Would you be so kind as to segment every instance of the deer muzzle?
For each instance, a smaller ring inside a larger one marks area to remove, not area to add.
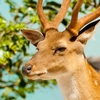
[[[28,77],[29,78],[33,77],[31,78],[35,79],[37,77],[38,79],[41,75],[42,76],[46,74],[47,74],[47,70],[46,69],[38,70],[34,69],[37,67],[30,65],[26,65],[22,67],[22,74]]]
[[[28,66],[23,66],[22,69],[22,73],[25,75],[29,75],[31,73],[32,65],[26,65]]]

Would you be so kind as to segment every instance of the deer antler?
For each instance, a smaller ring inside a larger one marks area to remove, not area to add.
[[[72,17],[70,25],[68,26],[69,30],[70,28],[74,28],[77,23],[78,19],[78,13],[82,4],[84,0],[79,1],[81,0],[79,0],[75,6],[72,13]]]
[[[51,28],[57,29],[59,24],[63,19],[66,14],[67,11],[71,0],[63,0],[63,2],[61,6],[61,8],[59,12],[55,17],[53,20],[54,21],[49,22],[46,17],[43,11],[42,5],[42,1],[44,0],[38,0],[37,7],[37,9],[38,15],[42,24],[44,28],[44,31],[46,31]]]
[[[85,25],[91,21],[99,17],[100,15],[100,7],[92,13],[89,14],[79,19],[77,23],[76,30],[78,31]]]
[[[74,8],[72,16],[72,19],[70,24],[67,28],[68,30],[72,32],[75,36],[77,36],[79,31],[80,31],[81,28],[89,22],[95,19],[100,16],[100,7],[95,11],[93,13],[87,14],[87,15],[83,17],[78,20],[78,12],[82,4],[83,0],[79,1],[81,0],[79,0]]]

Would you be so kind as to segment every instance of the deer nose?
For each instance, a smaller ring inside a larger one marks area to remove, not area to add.
[[[30,73],[32,68],[32,65],[25,65],[27,66],[23,66],[22,69],[22,73],[26,75]]]

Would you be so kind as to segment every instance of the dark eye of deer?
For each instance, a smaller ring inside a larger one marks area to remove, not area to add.
[[[64,52],[66,49],[66,47],[60,47],[56,49],[54,53],[54,54],[58,52]]]

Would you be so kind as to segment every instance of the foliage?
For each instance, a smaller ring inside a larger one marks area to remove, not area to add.
[[[21,72],[21,68],[24,62],[24,59],[27,58],[27,59],[31,57],[33,54],[32,55],[27,52],[29,48],[30,44],[22,35],[20,31],[21,29],[25,28],[29,28],[36,29],[34,28],[35,26],[37,30],[38,29],[42,30],[39,19],[37,15],[36,8],[36,1],[34,0],[23,0],[21,5],[18,5],[15,1],[17,0],[6,0],[5,3],[7,3],[9,5],[10,9],[9,14],[13,15],[12,20],[8,21],[5,16],[0,15],[0,91],[2,91],[2,93],[0,95],[0,100],[17,100],[20,96],[22,100],[23,99],[26,97],[26,93],[29,92],[34,92],[34,89],[36,89],[37,85],[38,84],[44,87],[49,85],[50,84],[56,84],[55,80],[49,81],[33,81],[29,80],[22,76]],[[45,1],[44,9],[45,13],[48,17],[49,20],[53,20],[52,19],[57,13],[59,11],[60,5],[58,2],[54,1],[49,1],[51,2]],[[94,10],[94,6],[95,8],[98,7],[100,5],[100,1],[98,2],[95,0],[85,0],[84,5],[84,7],[79,11],[84,14],[88,12],[84,12],[86,11],[90,11]],[[72,12],[72,10],[77,1],[78,0],[72,0],[69,11],[67,15],[61,23],[65,25],[68,24],[70,20]]]

